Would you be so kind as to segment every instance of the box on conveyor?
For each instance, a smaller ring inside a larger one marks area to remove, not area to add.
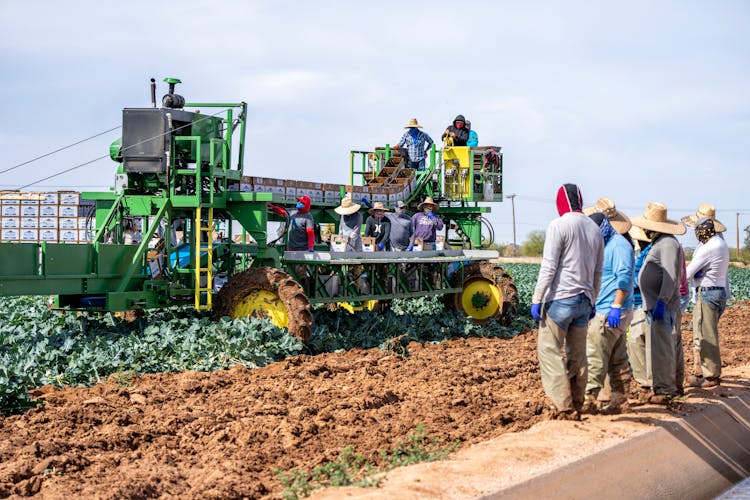
[[[58,229],[39,229],[39,240],[51,243],[55,243],[58,242]]]
[[[23,204],[23,201],[20,207],[20,215],[23,217],[38,217],[40,213],[40,204]]]
[[[45,193],[40,193],[40,202],[39,200],[40,205],[58,205],[59,201],[59,194],[56,192],[47,192]]]
[[[376,202],[380,202],[387,206],[389,203],[389,193],[390,189],[387,187],[369,187],[370,200],[372,203]]]
[[[71,205],[78,206],[80,203],[80,193],[71,191],[58,191],[59,199],[59,205],[63,206],[64,205]]]
[[[40,228],[39,227],[40,219],[36,217],[26,217],[20,219],[20,228],[36,229]]]
[[[5,229],[20,229],[20,217],[2,217],[0,220],[0,228]]]
[[[39,240],[39,229],[21,229],[19,232],[19,240],[25,242],[35,242]]]
[[[7,242],[15,242],[19,240],[19,229],[0,229],[0,241]]]
[[[267,178],[263,177],[253,177],[252,183],[254,192],[263,192],[274,193],[284,197],[285,193],[284,180],[280,179]]]
[[[78,205],[60,205],[58,208],[58,216],[62,218],[78,218]]]
[[[342,185],[338,184],[323,184],[324,198],[324,202],[334,204],[340,204],[341,200],[341,189]]]
[[[59,229],[64,230],[69,230],[78,229],[78,217],[60,217],[58,220],[58,225]]]
[[[39,217],[39,229],[53,229],[57,230],[58,226],[58,217]]]
[[[283,199],[286,201],[295,201],[297,196],[297,180],[284,180],[284,188],[285,190]]]
[[[65,229],[67,230],[60,229],[58,233],[59,239],[60,242],[71,243],[78,243],[78,229]]]
[[[20,216],[20,205],[16,204],[4,204],[0,210],[1,211],[0,215],[3,217],[16,217]]]
[[[310,197],[313,203],[323,203],[323,184],[321,183],[304,181],[296,181],[297,187],[296,189],[297,197],[301,196],[306,195]]]
[[[59,213],[59,207],[56,205],[41,205],[39,211],[39,217],[58,217]]]
[[[352,186],[348,185],[350,186],[346,186],[346,192],[351,198],[353,202],[358,204],[361,203],[363,196],[367,196],[369,194],[366,188],[362,186]]]

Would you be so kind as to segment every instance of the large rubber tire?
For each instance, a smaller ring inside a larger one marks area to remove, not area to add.
[[[301,285],[286,273],[276,268],[258,267],[248,269],[231,277],[222,287],[218,295],[217,302],[213,309],[215,318],[226,316],[234,318],[241,317],[252,317],[267,318],[280,327],[287,327],[290,334],[305,342],[310,339],[313,317],[309,301]]]
[[[444,299],[446,307],[453,310],[462,312],[467,315],[473,317],[476,322],[481,323],[491,318],[498,318],[503,325],[509,325],[517,314],[519,305],[518,291],[511,276],[501,267],[488,261],[472,262],[463,267],[463,283],[461,283],[461,271],[456,271],[451,277],[451,286],[465,288],[462,292],[454,294],[447,294]],[[472,299],[474,295],[478,296],[477,306],[472,305]]]

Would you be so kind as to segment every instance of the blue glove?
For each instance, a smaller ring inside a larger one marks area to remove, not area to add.
[[[413,251],[413,245],[409,245],[407,248],[407,251]]]
[[[619,328],[621,322],[620,317],[621,319],[621,308],[612,306],[610,309],[607,319],[607,323],[610,328]]]
[[[666,308],[666,304],[661,300],[657,300],[657,301],[653,310],[653,319],[658,321],[663,320]]]
[[[433,219],[435,218],[435,214],[433,212],[429,212],[428,214],[428,218]]]
[[[363,196],[361,200],[364,205],[369,208],[373,207],[368,197],[364,196]]]
[[[702,278],[703,276],[703,272],[704,271],[700,270],[694,274],[694,278]]]
[[[531,305],[531,315],[535,321],[540,321],[542,320],[541,315],[541,305],[540,303],[536,303]]]
[[[383,243],[382,242],[378,244],[378,249],[381,251],[383,251],[385,247]]]
[[[308,251],[309,253],[313,253],[316,251],[313,249],[309,249]]]
[[[594,318],[596,315],[596,310],[595,306],[593,306],[588,319],[590,320]]]

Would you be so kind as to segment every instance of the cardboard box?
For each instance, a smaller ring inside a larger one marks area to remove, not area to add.
[[[48,193],[40,193],[42,199],[38,202],[42,205],[58,205],[59,199],[58,193],[54,192]]]
[[[297,181],[293,180],[286,180],[284,188],[285,189],[284,196],[284,201],[296,201],[297,193],[296,194],[297,186]]]
[[[92,231],[91,231],[84,229],[79,229],[78,232],[78,241],[81,242],[91,242],[92,240]]]
[[[365,252],[374,252],[378,250],[376,244],[375,245],[376,238],[374,237],[362,237],[362,250]]]
[[[78,206],[68,205],[60,205],[58,208],[58,217],[69,217],[76,218],[78,215]]]
[[[389,203],[388,197],[390,189],[386,187],[369,187],[370,201],[372,203],[377,202],[381,202],[387,206]]]
[[[308,195],[313,203],[322,203],[324,194],[323,189],[323,184],[319,183],[303,181],[297,181],[297,196]]]
[[[40,217],[39,220],[39,229],[58,229],[58,217]]]
[[[26,218],[21,218],[20,221],[20,227],[22,228],[35,229],[39,228],[39,219],[35,217],[28,217]]]
[[[58,231],[55,229],[39,229],[39,241],[51,242],[53,243],[58,242]]]
[[[78,229],[78,217],[62,217],[58,219],[58,228],[62,230],[63,229]]]
[[[0,216],[5,217],[16,217],[20,216],[20,205],[16,204],[6,204],[2,205]]]
[[[78,242],[78,230],[76,229],[68,230],[64,230],[60,229],[58,233],[59,241],[62,242]]]
[[[19,229],[2,229],[0,232],[0,241],[19,241]]]
[[[348,237],[343,235],[331,235],[331,250],[334,252],[345,252],[347,247],[348,241]]]
[[[80,204],[80,193],[76,192],[66,192],[62,191],[58,193],[59,195],[59,205],[74,205],[76,206]]]
[[[353,202],[359,204],[361,203],[362,197],[367,194],[366,188],[359,186],[346,186],[346,192],[350,195]]]
[[[59,209],[57,205],[41,205],[39,211],[39,217],[58,217]]]
[[[0,220],[0,227],[3,229],[9,229],[11,228],[16,229],[20,228],[20,218],[16,217],[2,217]]]
[[[23,229],[19,231],[19,237],[20,241],[31,242],[35,242],[39,240],[39,230],[35,229]]]
[[[324,202],[332,204],[340,204],[341,200],[341,196],[340,192],[342,185],[338,184],[323,184],[324,198]]]
[[[90,220],[86,217],[78,217],[78,229],[88,229],[87,225],[87,221]],[[93,217],[90,222],[90,224],[93,228],[94,222]]]
[[[23,205],[23,203],[20,207],[20,215],[23,217],[38,217],[40,212],[40,207],[38,204],[30,205]]]
[[[10,191],[6,190],[4,191],[0,191],[0,204],[4,205],[8,204],[13,205],[18,205],[20,200],[19,201],[19,196],[20,192],[16,191]]]

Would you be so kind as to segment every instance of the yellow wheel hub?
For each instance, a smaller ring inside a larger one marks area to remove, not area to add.
[[[357,312],[365,310],[372,311],[376,306],[378,302],[377,300],[370,300],[356,303],[340,302],[336,304],[338,308],[343,309],[351,313]]]
[[[494,316],[498,310],[502,308],[503,299],[501,291],[491,282],[482,278],[468,281],[464,287],[461,297],[461,305],[464,312],[472,318],[481,320]]]
[[[255,290],[234,305],[231,316],[232,318],[247,317],[253,317],[268,318],[272,323],[278,327],[288,327],[289,321],[287,310],[285,305],[276,294],[266,290]]]

